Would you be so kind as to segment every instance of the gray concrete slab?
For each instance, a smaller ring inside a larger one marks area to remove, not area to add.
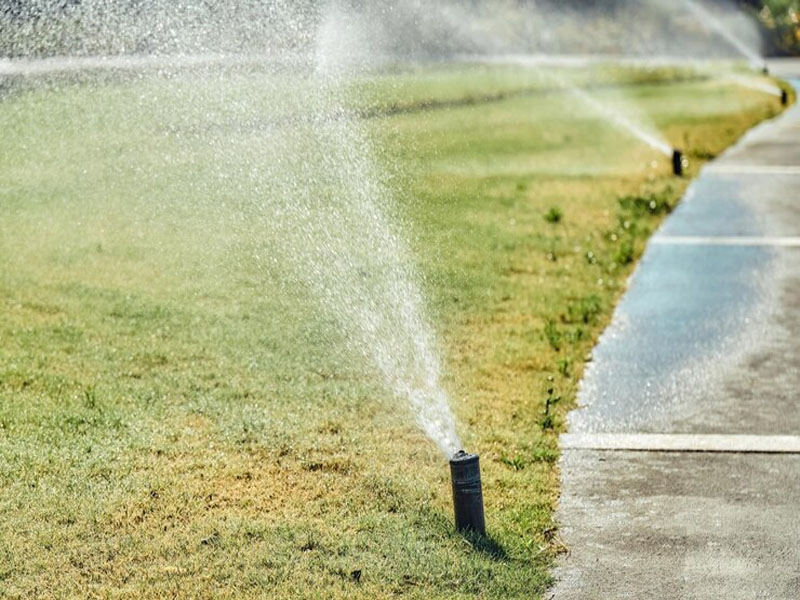
[[[692,454],[586,451],[566,450],[562,460],[563,486],[560,516],[561,535],[571,550],[556,573],[560,581],[551,596],[558,600],[609,600],[744,599],[797,600],[800,596],[800,476],[800,455],[770,456],[747,454]]]
[[[685,241],[650,244],[610,325],[598,344],[579,393],[579,408],[570,415],[570,431],[578,436],[614,434],[597,439],[659,440],[636,434],[673,434],[660,440],[719,440],[733,436],[764,442],[759,436],[798,436],[800,427],[800,247],[767,241],[800,238],[800,108],[793,107],[778,119],[757,128],[704,171],[656,236]],[[552,596],[559,600],[646,598],[745,598],[800,599],[800,455],[687,451],[672,447],[672,452],[585,449],[565,449],[561,461],[563,489],[558,515],[562,537],[570,552],[559,564]],[[772,70],[800,75],[800,62],[782,62]]]
[[[800,169],[797,175],[755,175],[749,172],[720,174],[709,168],[693,183],[679,207],[659,231],[649,245],[610,326],[603,335],[586,372],[579,397],[581,408],[570,415],[570,431],[593,431],[758,433],[766,424],[785,434],[800,432],[800,413],[796,391],[800,386],[800,355],[796,341],[800,333],[800,246],[789,241],[800,239]],[[800,124],[800,107],[794,107],[780,118],[756,129],[712,166],[755,165],[774,135],[781,136],[789,125]],[[783,164],[800,168],[800,134],[796,135],[791,154],[783,157]],[[718,243],[685,243],[687,239],[708,238]],[[673,238],[684,243],[663,243]]]
[[[750,246],[773,247],[800,247],[800,237],[778,237],[756,236],[670,236],[660,235],[651,239],[651,244],[688,245],[715,246]]]
[[[565,450],[586,450],[668,452],[744,453],[767,454],[800,454],[800,436],[794,435],[705,434],[653,434],[631,433],[567,433],[560,436],[560,447]]]

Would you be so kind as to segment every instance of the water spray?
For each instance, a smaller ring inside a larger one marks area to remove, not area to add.
[[[619,130],[627,133],[667,156],[671,155],[672,150],[667,142],[663,140],[658,132],[649,130],[640,123],[633,121],[620,111],[608,105],[603,103],[583,89],[571,86],[562,79],[551,75],[553,80],[579,100],[588,108],[605,119],[610,124]]]
[[[473,532],[485,536],[485,523],[479,462],[479,457],[475,454],[468,454],[461,449],[450,458],[450,463],[453,497],[456,529],[462,533]]]
[[[675,176],[682,176],[684,169],[687,165],[688,161],[680,150],[674,148],[672,155],[672,162],[673,172]]]
[[[733,74],[728,74],[721,79],[721,81],[731,83],[746,88],[758,91],[780,98],[782,104],[788,104],[788,94],[786,90],[773,83],[765,81],[759,78],[750,77]]]
[[[716,33],[738,52],[747,59],[752,68],[760,65],[764,74],[768,74],[768,68],[764,65],[762,57],[753,49],[748,46],[744,41],[740,39],[717,17],[695,0],[683,0],[683,4],[691,11],[700,22],[705,24],[707,28]]]

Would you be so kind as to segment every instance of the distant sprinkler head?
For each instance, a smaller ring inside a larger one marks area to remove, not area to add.
[[[786,106],[788,103],[788,92],[784,89],[782,89],[780,98],[782,106]]]
[[[768,66],[764,65],[761,70],[762,70],[763,75],[767,76],[770,74]]]
[[[682,176],[686,161],[681,151],[677,149],[673,149],[672,161],[673,171],[674,175],[678,176]]]
[[[450,459],[450,464],[453,496],[456,528],[459,532],[465,533],[471,531],[485,536],[485,523],[479,462],[479,457],[474,454],[468,454],[461,450]]]

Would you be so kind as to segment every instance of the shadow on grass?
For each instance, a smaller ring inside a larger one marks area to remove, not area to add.
[[[456,532],[454,528],[451,516],[435,510],[423,510],[420,516],[425,515],[417,521],[414,526],[430,529],[438,529],[446,536],[458,537],[465,542],[476,552],[492,560],[499,562],[512,562],[516,559],[510,557],[503,546],[489,535],[482,535],[474,531]]]
[[[462,536],[472,547],[476,551],[495,561],[506,562],[509,560],[509,556],[503,547],[495,540],[490,536],[486,535],[482,535],[472,531],[468,531],[461,534]]]

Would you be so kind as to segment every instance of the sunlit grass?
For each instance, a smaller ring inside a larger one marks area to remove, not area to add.
[[[284,98],[274,113],[270,99],[282,96],[243,76],[238,85],[181,79],[169,86],[152,79],[21,93],[0,104],[0,370],[0,595],[11,597],[320,597],[505,598],[541,596],[549,580],[547,569],[561,547],[552,515],[557,497],[557,438],[588,357],[648,236],[687,186],[670,175],[668,160],[587,114],[561,93],[523,94],[503,100],[371,119],[365,122],[395,194],[391,211],[405,228],[441,345],[448,392],[467,448],[481,454],[488,528],[500,551],[484,552],[453,532],[447,463],[405,409],[344,351],[334,327],[278,268],[266,272],[257,254],[270,246],[252,213],[259,200],[249,183],[276,134],[269,116],[302,113],[303,105]],[[777,99],[746,90],[664,81],[630,86],[627,93],[671,143],[686,149],[695,174],[701,159],[719,153],[754,123],[779,111]],[[489,94],[529,82],[487,69],[389,77],[371,82],[353,100],[355,108]],[[608,80],[624,81],[626,70],[614,69]],[[545,415],[546,398],[560,398]]]

